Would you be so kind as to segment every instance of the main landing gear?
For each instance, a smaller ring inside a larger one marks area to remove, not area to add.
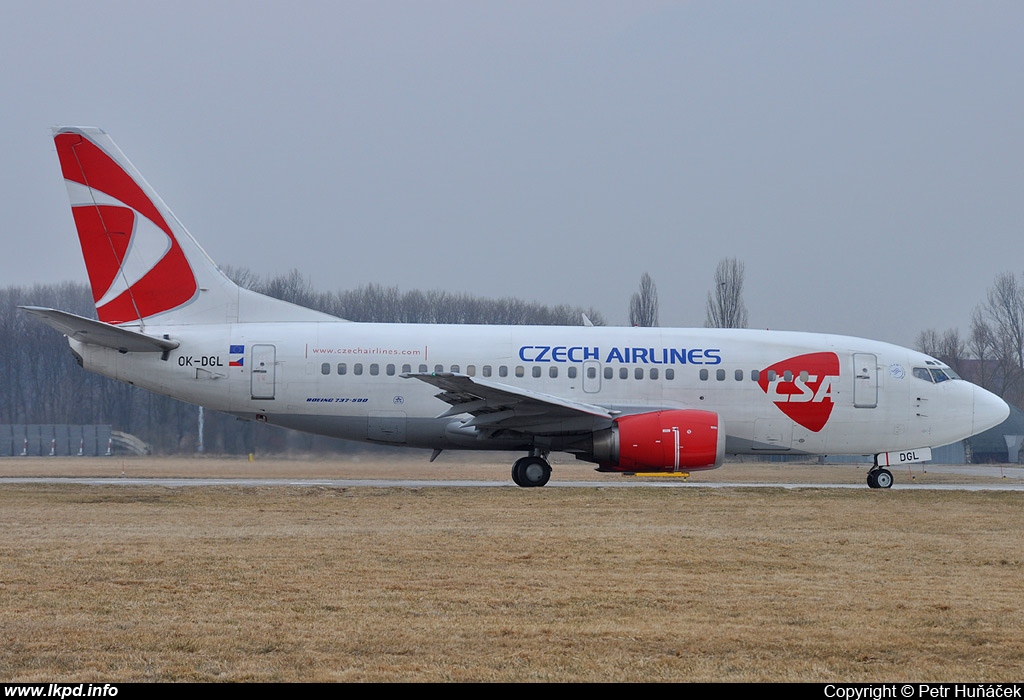
[[[513,481],[520,487],[540,487],[545,485],[549,480],[551,473],[551,467],[544,457],[539,454],[533,454],[519,459],[512,466],[511,473]]]
[[[867,483],[870,488],[881,488],[886,489],[891,487],[893,483],[893,477],[890,471],[884,468],[879,467],[876,465],[867,473]]]

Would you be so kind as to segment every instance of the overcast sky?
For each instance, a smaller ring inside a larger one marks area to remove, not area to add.
[[[912,345],[921,329],[969,328],[970,315],[1000,272],[1024,273],[1024,2],[527,2],[92,2],[7,2],[0,4],[0,120],[4,167],[0,171],[0,286],[87,280],[49,130],[56,125],[91,125],[106,129],[215,260],[266,275],[300,269],[320,291],[347,289],[374,282],[403,289],[437,289],[597,308],[611,324],[626,324],[629,298],[647,271],[658,285],[661,325],[701,326],[717,261],[736,256],[746,267],[745,295],[751,327],[839,332]]]

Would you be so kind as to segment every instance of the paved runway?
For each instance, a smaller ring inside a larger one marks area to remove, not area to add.
[[[268,479],[246,478],[227,479],[221,478],[134,478],[112,477],[103,478],[41,477],[0,477],[0,484],[75,484],[97,486],[160,486],[174,488],[199,487],[321,487],[342,488],[368,487],[383,488],[519,488],[510,481],[382,479],[296,479],[278,478]],[[869,489],[865,484],[710,482],[691,482],[676,478],[634,479],[623,477],[622,481],[551,481],[544,488],[679,488],[702,489],[753,488],[814,489]],[[896,482],[890,490],[1003,491],[1024,491],[1024,481],[1015,478],[988,484],[928,484],[913,482]]]

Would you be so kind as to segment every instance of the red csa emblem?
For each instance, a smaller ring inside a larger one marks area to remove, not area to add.
[[[192,270],[170,227],[154,204],[136,182],[112,158],[93,143],[75,134],[65,133],[54,138],[65,179],[93,192],[87,202],[72,201],[72,209],[100,321],[113,324],[121,324],[161,313],[182,305],[192,299],[198,289]]]
[[[840,369],[838,356],[830,351],[802,355],[783,360],[762,370],[759,376],[758,383],[779,409],[795,422],[813,432],[818,432],[826,425],[833,408],[832,389],[833,381],[839,379]],[[769,382],[769,372],[774,372],[776,379]]]

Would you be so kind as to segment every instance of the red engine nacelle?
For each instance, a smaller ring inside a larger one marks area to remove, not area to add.
[[[602,471],[670,471],[712,469],[720,465],[724,456],[725,442],[725,428],[716,412],[693,409],[680,410],[668,410],[624,416],[615,420],[613,427],[594,435],[594,458]]]

